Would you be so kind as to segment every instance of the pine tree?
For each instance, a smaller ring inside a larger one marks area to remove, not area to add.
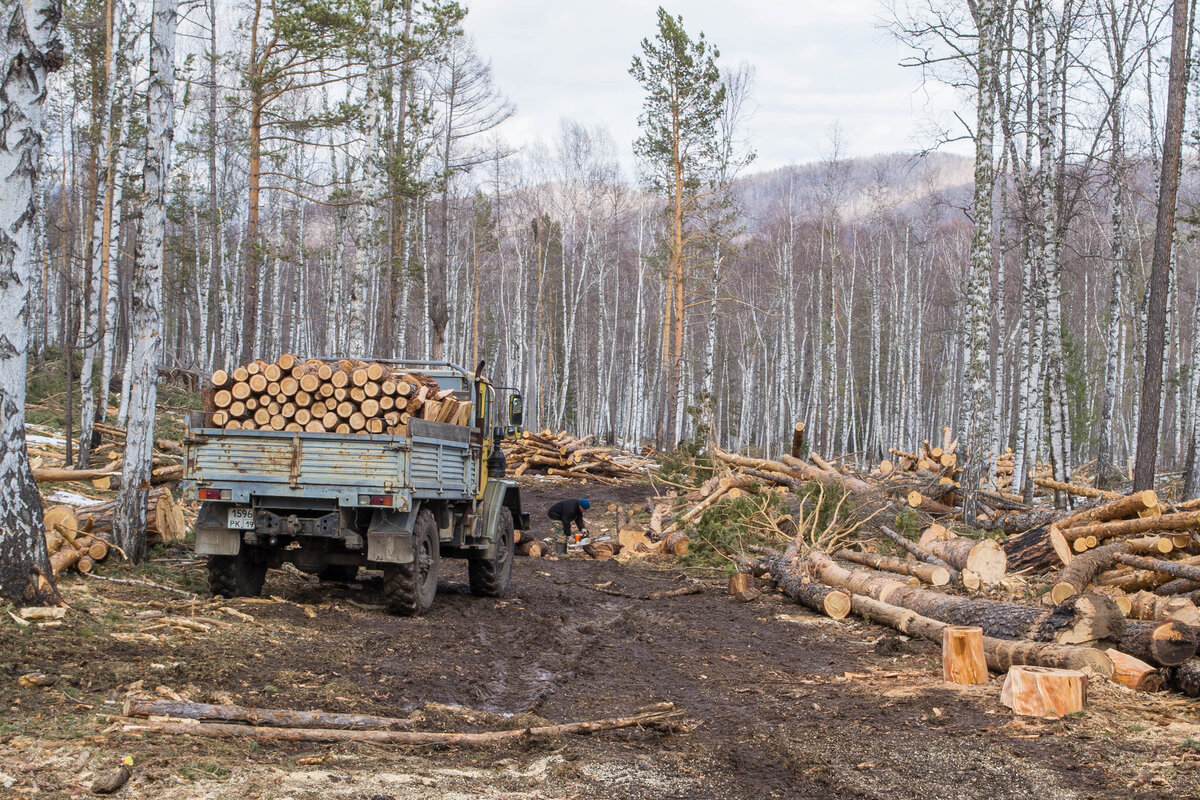
[[[646,164],[645,180],[651,190],[667,198],[667,242],[666,306],[663,318],[663,352],[667,376],[664,443],[674,446],[680,412],[686,307],[685,288],[690,272],[691,245],[703,235],[692,228],[701,209],[703,192],[719,162],[720,135],[719,124],[725,99],[725,88],[715,61],[720,52],[707,42],[702,32],[694,41],[684,29],[682,17],[672,17],[660,6],[657,13],[658,31],[654,40],[642,39],[642,55],[633,58],[629,73],[641,84],[646,94],[639,123],[643,133],[635,142],[635,152]]]

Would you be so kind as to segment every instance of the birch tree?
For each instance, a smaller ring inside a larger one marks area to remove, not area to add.
[[[162,336],[161,312],[164,238],[166,233],[166,202],[174,134],[174,95],[176,12],[177,0],[154,0],[151,16],[146,155],[143,173],[143,200],[132,295],[131,334],[132,383],[120,488],[114,513],[114,538],[129,560],[140,563],[146,552],[145,520],[153,449],[158,370]]]
[[[4,108],[0,116],[0,307],[6,310],[0,317],[0,596],[19,605],[47,602],[54,593],[44,537],[41,499],[29,465],[25,436],[26,363],[29,338],[29,296],[34,250],[34,216],[38,204],[34,196],[42,154],[42,118],[49,73],[63,65],[63,52],[57,29],[62,10],[58,0],[32,0],[8,4],[0,13],[0,102]]]
[[[976,496],[981,484],[991,480],[993,454],[986,452],[992,440],[991,378],[989,357],[991,304],[992,244],[993,141],[995,124],[994,67],[996,60],[996,43],[993,37],[997,10],[995,0],[975,0],[969,4],[977,33],[975,68],[977,80],[973,216],[974,234],[971,243],[969,269],[964,301],[966,305],[963,395],[960,413],[966,441],[966,464],[962,481],[964,519],[974,519],[976,514]]]

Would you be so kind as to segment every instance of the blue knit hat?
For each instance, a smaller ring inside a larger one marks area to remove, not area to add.
[[[582,497],[579,501],[579,506],[585,510],[590,509],[590,503],[588,499]]]

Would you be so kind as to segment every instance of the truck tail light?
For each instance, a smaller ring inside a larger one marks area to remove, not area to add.
[[[390,495],[359,495],[359,505],[380,506],[391,507],[393,504],[393,497]]]
[[[209,489],[198,489],[198,499],[203,500],[231,500],[231,490]]]

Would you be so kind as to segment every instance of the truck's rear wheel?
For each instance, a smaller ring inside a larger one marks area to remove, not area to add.
[[[221,595],[227,597],[248,597],[257,596],[261,593],[265,580],[267,565],[265,560],[258,557],[257,553],[245,548],[236,556],[224,556],[212,555],[208,556],[208,574],[210,589],[214,595]]]
[[[505,507],[500,509],[497,525],[496,555],[492,558],[471,559],[468,565],[470,587],[473,595],[496,597],[504,594],[507,590],[511,576],[514,548],[514,523],[510,508]]]
[[[440,551],[437,526],[431,513],[423,508],[417,515],[413,533],[413,562],[406,564],[389,564],[384,569],[384,594],[388,609],[392,613],[404,616],[415,616],[423,613],[431,607],[436,597]]]

